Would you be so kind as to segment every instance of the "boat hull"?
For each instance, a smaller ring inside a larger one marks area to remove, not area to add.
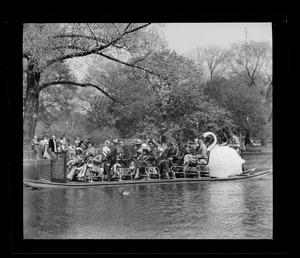
[[[149,184],[155,184],[178,183],[198,182],[207,181],[223,181],[246,180],[255,180],[264,178],[272,173],[272,169],[263,171],[250,174],[252,173],[246,173],[243,175],[231,176],[233,177],[219,178],[204,177],[196,178],[185,178],[163,179],[134,180],[110,181],[111,182],[105,181],[83,182],[71,182],[65,183],[53,182],[46,180],[41,180],[23,179],[23,184],[30,187],[37,188],[82,188],[93,187],[116,186],[126,185]]]

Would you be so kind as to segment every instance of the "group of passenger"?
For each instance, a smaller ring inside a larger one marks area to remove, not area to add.
[[[76,180],[93,180],[93,175],[102,175],[105,181],[115,180],[115,178],[122,179],[118,171],[118,167],[125,167],[129,169],[129,173],[135,181],[141,178],[145,167],[149,166],[158,167],[160,174],[160,178],[165,179],[169,178],[170,167],[175,165],[177,166],[181,165],[185,171],[190,164],[206,164],[207,152],[206,146],[202,140],[196,139],[185,144],[176,142],[170,142],[166,144],[160,144],[154,140],[150,140],[146,143],[139,139],[134,142],[133,146],[128,145],[124,145],[124,141],[120,139],[116,139],[112,141],[105,141],[103,148],[96,150],[94,144],[91,140],[84,141],[76,150],[76,156],[69,161],[67,165],[69,172],[66,178],[71,181]]]
[[[121,176],[118,171],[118,167],[128,168],[130,174],[134,180],[141,179],[145,167],[150,166],[159,168],[160,178],[164,179],[168,179],[170,175],[170,168],[173,166],[182,166],[184,172],[192,165],[206,164],[208,156],[207,149],[209,143],[202,139],[197,138],[186,143],[178,142],[174,140],[167,143],[162,144],[152,139],[144,142],[138,138],[133,145],[125,145],[123,139],[116,139],[112,141],[106,140],[102,149],[95,149],[93,140],[88,139],[81,142],[77,136],[73,144],[66,142],[64,136],[58,141],[54,133],[49,140],[45,137],[39,141],[35,135],[32,145],[37,158],[52,158],[48,154],[67,150],[68,160],[67,165],[68,171],[67,178],[69,181],[80,180],[87,180],[92,181],[94,175],[102,176],[105,181],[115,180],[116,176],[120,180]],[[239,147],[239,139],[231,132],[231,138],[222,145],[234,144]]]

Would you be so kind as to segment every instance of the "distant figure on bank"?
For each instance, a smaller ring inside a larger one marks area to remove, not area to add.
[[[52,152],[56,152],[58,151],[57,149],[57,145],[56,136],[53,134],[51,138],[49,140],[49,148]]]

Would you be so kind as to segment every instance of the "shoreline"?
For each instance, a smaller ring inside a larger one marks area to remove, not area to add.
[[[247,151],[243,152],[243,154],[271,154],[274,152],[270,151]]]

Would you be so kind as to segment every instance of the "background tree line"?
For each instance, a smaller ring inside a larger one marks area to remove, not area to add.
[[[68,122],[67,132],[69,137],[93,138],[97,143],[114,137],[131,138],[139,137],[160,139],[163,134],[182,140],[187,140],[207,130],[215,131],[221,138],[225,128],[234,129],[241,133],[260,139],[265,143],[272,138],[272,50],[270,42],[235,43],[228,50],[215,46],[194,49],[189,54],[184,56],[170,50],[162,38],[159,24],[25,24],[24,29],[24,129],[24,144],[28,144],[34,134],[40,135],[44,132],[52,132],[63,136],[65,132],[65,122]],[[79,79],[71,68],[70,61],[82,59],[86,57],[90,57],[85,73]]]

